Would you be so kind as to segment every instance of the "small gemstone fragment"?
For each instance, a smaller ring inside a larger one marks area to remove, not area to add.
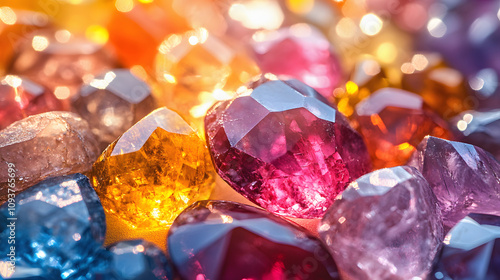
[[[349,186],[336,200],[325,215],[319,227],[320,236],[337,262],[341,274],[349,279],[414,279],[418,277],[424,279],[439,248],[443,235],[440,210],[437,206],[437,201],[427,182],[417,170],[411,167],[402,166],[381,169],[365,175],[353,182]]]
[[[88,268],[89,264],[93,261],[95,254],[102,246],[106,230],[105,215],[97,195],[91,186],[87,177],[81,174],[74,174],[65,176],[50,178],[16,195],[15,202],[9,202],[0,207],[0,254],[0,265],[10,265],[7,254],[11,253],[13,245],[16,261],[14,274],[4,277],[8,270],[0,272],[4,279],[24,279],[28,276],[34,277],[28,279],[72,279],[72,275]],[[15,232],[15,243],[8,243],[13,231]],[[14,229],[8,225],[14,224]],[[18,220],[10,220],[14,217]]]
[[[45,88],[37,84],[30,81],[29,79],[12,75],[8,75],[0,79],[0,129],[3,129],[12,123],[27,117],[33,115],[50,111],[58,111],[63,109],[62,103],[50,92]]]
[[[321,217],[337,195],[343,191],[349,182],[370,171],[371,166],[366,148],[359,134],[349,126],[344,116],[312,95],[313,89],[298,81],[281,81],[267,75],[271,80],[264,78],[248,87],[241,89],[243,93],[232,100],[217,103],[208,113],[205,120],[206,128],[206,136],[211,154],[218,173],[231,187],[253,202],[274,213],[297,218],[316,218]]]
[[[164,97],[159,102],[180,112],[192,120],[197,128],[203,128],[203,119],[208,109],[217,101],[232,98],[235,90],[259,73],[258,67],[245,53],[209,33],[206,29],[201,28],[181,34],[174,34],[166,38],[160,46],[156,61],[156,76],[165,91]]]
[[[320,31],[309,25],[305,24],[297,24],[292,26],[273,31],[264,31],[257,33],[253,36],[252,47],[258,64],[263,72],[268,72],[277,75],[285,75],[299,80],[310,86],[316,90],[326,98],[331,98],[335,87],[339,85],[343,75],[338,58],[332,51],[332,47],[326,38],[322,35]]]
[[[80,89],[79,93],[72,102],[72,110],[87,120],[99,144],[101,151],[133,125],[149,113],[156,108],[156,103],[152,95],[152,91],[150,87],[147,83],[136,76],[129,69],[115,69],[98,76]]]
[[[48,177],[59,176],[79,172],[86,172],[90,170],[93,163],[98,156],[97,144],[88,126],[87,122],[75,114],[67,112],[48,112],[25,118],[12,124],[0,132],[0,203],[6,201],[8,192],[7,188],[9,180],[8,163],[15,164],[15,191],[19,192]]]
[[[170,229],[168,237],[168,250],[175,268],[183,279],[284,279],[313,279],[317,280],[332,279],[339,279],[335,263],[321,242],[301,228],[263,210],[250,206],[232,202],[220,201],[198,201],[189,207],[179,215]]]
[[[178,214],[187,206],[197,200],[208,198],[214,184],[214,178],[213,169],[205,143],[178,114],[166,108],[160,108],[151,113],[134,125],[108,147],[93,165],[92,174],[93,184],[102,201],[105,210],[109,213],[118,217],[133,228],[140,228],[159,229],[170,225]]]
[[[500,108],[487,111],[466,111],[461,114],[452,120],[451,122],[453,126],[455,134],[459,141],[475,145],[491,153],[500,161]]]
[[[406,91],[393,88],[386,88],[377,91],[368,98],[360,102],[356,107],[356,114],[355,118],[359,125],[358,129],[365,140],[373,161],[375,168],[391,167],[405,164],[417,146],[427,134],[438,137],[447,138],[451,137],[447,123],[432,111],[427,108],[423,101],[422,97]]]
[[[480,148],[469,144],[451,141],[429,136],[424,139],[411,159],[408,164],[417,168],[428,181],[439,202],[443,216],[444,224],[447,229],[452,227],[469,213],[473,212],[485,214],[500,215],[500,164],[492,155]]]
[[[480,214],[470,214],[456,225],[452,229],[446,236],[442,251],[438,256],[429,280],[452,280],[485,279],[489,280],[500,279],[500,217],[496,216]]]

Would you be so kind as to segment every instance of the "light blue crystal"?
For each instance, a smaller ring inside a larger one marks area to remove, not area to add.
[[[104,211],[97,195],[91,186],[87,177],[81,174],[72,174],[72,175],[50,178],[16,195],[13,212],[9,207],[8,202],[0,207],[0,270],[7,260],[5,256],[10,252],[9,237],[11,231],[7,226],[13,221],[15,222],[15,243],[16,265],[15,273],[11,275],[5,271],[0,276],[4,279],[75,279],[74,275],[86,270],[103,244],[106,228]]]

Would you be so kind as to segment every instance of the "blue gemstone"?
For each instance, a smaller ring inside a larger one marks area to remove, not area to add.
[[[14,203],[6,203],[0,207],[0,271],[4,271],[0,275],[5,279],[74,279],[74,275],[84,271],[88,265],[92,262],[96,252],[102,249],[106,228],[104,211],[97,195],[91,186],[87,177],[81,174],[72,174],[72,175],[50,178],[16,195]],[[8,271],[8,255],[11,251],[15,251],[16,265],[13,275]],[[11,232],[9,225],[15,225],[15,244],[9,244]],[[1,270],[2,265],[7,270]],[[15,246],[14,250],[10,247]]]

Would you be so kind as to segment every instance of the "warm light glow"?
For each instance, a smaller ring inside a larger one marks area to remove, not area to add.
[[[360,27],[363,33],[367,34],[365,35],[373,36],[379,33],[383,27],[383,23],[381,19],[376,15],[372,13],[370,13],[363,16],[360,22]]]
[[[17,17],[14,11],[9,7],[0,7],[0,21],[8,25],[12,25],[16,23],[17,19]]]
[[[315,0],[286,0],[286,4],[288,8],[291,11],[298,14],[306,14],[310,12],[314,6],[314,4]]]
[[[2,84],[6,84],[5,83],[12,87],[16,88],[20,86],[22,84],[22,80],[20,77],[13,75],[8,75],[2,80]]]
[[[221,215],[222,220],[224,224],[229,224],[233,222],[233,218],[231,216],[227,215]]]
[[[70,39],[72,34],[67,30],[59,30],[55,32],[55,39],[60,43],[67,43]]]
[[[70,91],[68,87],[62,86],[58,86],[60,87],[56,87],[54,91],[54,95],[57,96],[55,97],[61,100],[69,98],[70,94]]]
[[[172,84],[176,84],[177,82],[174,76],[170,74],[165,73],[163,76],[164,80],[165,81]]]
[[[355,83],[351,81],[348,81],[346,84],[346,90],[348,94],[353,94],[357,92],[358,90],[358,85]]]
[[[349,38],[353,37],[356,33],[357,27],[355,23],[351,18],[345,17],[344,16],[337,24],[335,28],[335,30],[338,36],[344,38]]]
[[[46,37],[42,36],[34,36],[32,42],[32,46],[35,51],[41,51],[45,50],[48,46],[49,45],[49,41]]]
[[[462,120],[461,120],[457,122],[457,127],[460,131],[464,131],[466,130],[468,125],[466,121]]]
[[[346,218],[344,217],[340,217],[338,220],[339,223],[342,224],[346,221]]]
[[[115,79],[116,75],[114,72],[110,71],[106,73],[103,79],[95,79],[90,82],[90,85],[95,88],[100,89],[106,89],[113,80]]]
[[[284,15],[278,2],[276,1],[248,1],[243,4],[241,3],[234,3],[229,9],[229,15],[233,20],[241,22],[242,25],[250,29],[265,29],[270,30],[279,28],[284,20]]]
[[[415,72],[415,68],[413,64],[408,62],[404,63],[401,67],[401,71],[405,74],[413,74]]]
[[[121,12],[125,12],[123,13],[129,12],[134,8],[134,4],[133,0],[116,0],[115,5],[116,9]]]
[[[421,71],[425,69],[428,66],[429,62],[427,58],[424,55],[420,54],[415,54],[412,59],[412,64],[415,68],[416,70]]]
[[[438,38],[439,38],[443,37],[446,33],[447,32],[447,28],[443,21],[441,19],[437,18],[431,18],[428,23],[427,25],[427,29],[431,36]]]
[[[380,45],[377,49],[376,54],[379,60],[384,63],[392,63],[397,57],[398,52],[395,45],[390,42],[386,42],[381,44]]]
[[[88,39],[98,44],[104,44],[108,41],[109,37],[109,35],[107,29],[99,25],[90,25],[86,30],[85,34],[87,38]]]
[[[469,113],[468,113],[464,114],[464,115],[462,119],[468,124],[470,124],[471,123],[473,119],[473,115]]]
[[[10,262],[4,261],[0,261],[0,277],[1,275],[4,279],[8,279],[14,274],[15,270],[16,269],[10,269],[12,268],[12,264]]]
[[[153,3],[155,1],[153,0],[138,0],[140,3],[149,4],[149,3]]]
[[[134,252],[142,252],[140,253],[144,252],[145,249],[143,245],[138,245],[134,248]]]
[[[410,146],[410,144],[406,142],[405,143],[399,144],[398,147],[399,150],[405,150],[409,148]]]

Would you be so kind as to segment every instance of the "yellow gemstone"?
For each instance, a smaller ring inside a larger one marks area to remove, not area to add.
[[[178,114],[166,108],[161,108],[154,111],[133,126],[107,148],[94,164],[92,172],[92,181],[104,207],[107,212],[117,216],[131,227],[138,228],[158,229],[170,225],[176,217],[185,207],[198,200],[208,199],[214,184],[214,172],[205,143]]]
[[[259,73],[258,67],[245,53],[236,50],[212,35],[206,29],[200,28],[180,35],[176,34],[167,37],[160,46],[156,61],[156,75],[163,87],[165,96],[159,98],[160,102],[181,112],[194,122],[197,128],[202,129],[203,125],[203,118],[208,110],[215,101],[229,99],[233,96],[235,90],[247,82],[255,75]]]

